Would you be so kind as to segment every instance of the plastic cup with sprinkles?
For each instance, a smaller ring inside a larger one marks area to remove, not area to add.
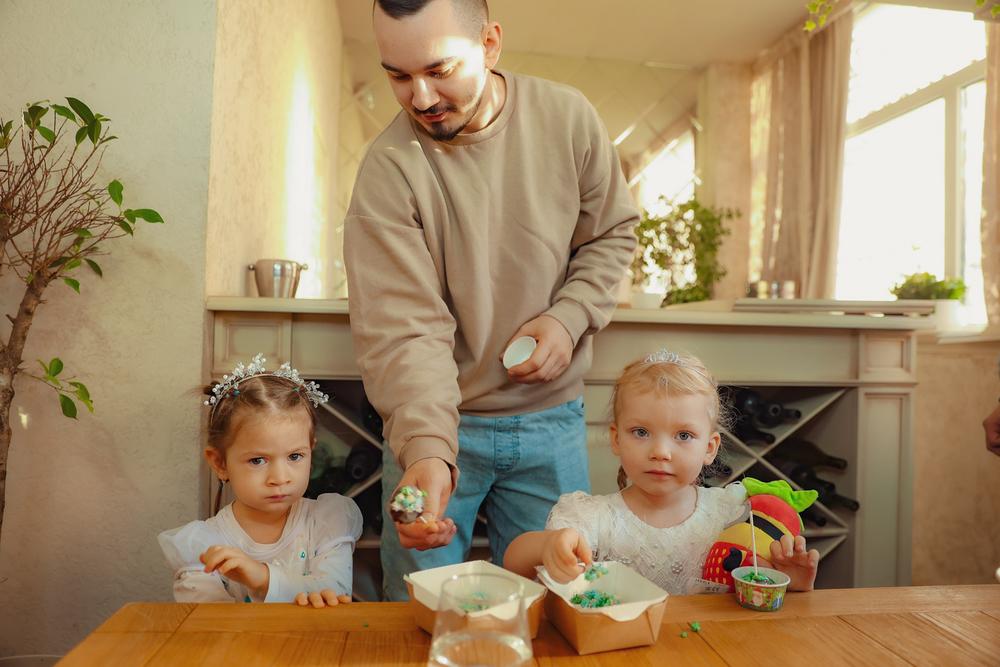
[[[787,575],[775,569],[764,567],[758,567],[756,573],[753,566],[742,566],[733,570],[732,574],[738,603],[743,607],[757,611],[776,611],[781,608],[790,579]]]

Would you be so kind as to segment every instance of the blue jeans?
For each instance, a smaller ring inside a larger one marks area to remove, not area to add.
[[[381,538],[381,559],[383,570],[383,593],[386,600],[400,601],[408,598],[402,576],[410,572],[463,562],[468,556],[477,513],[484,501],[490,547],[494,564],[501,564],[506,548],[514,538],[525,532],[543,529],[549,512],[561,494],[579,490],[589,491],[587,440],[582,397],[540,412],[500,417],[461,415],[458,434],[459,448],[457,463],[460,474],[457,486],[444,513],[455,521],[457,532],[449,545],[424,551],[401,548],[397,532],[386,509],[403,473],[388,447],[383,450],[382,502],[384,522]]]

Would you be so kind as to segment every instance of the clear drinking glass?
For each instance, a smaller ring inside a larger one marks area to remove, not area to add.
[[[521,583],[502,574],[460,574],[444,582],[440,594],[428,664],[438,667],[518,667],[528,664],[533,656]]]

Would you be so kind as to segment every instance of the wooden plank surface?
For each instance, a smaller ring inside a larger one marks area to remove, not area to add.
[[[1000,665],[1000,621],[981,612],[969,612],[965,611],[900,614],[852,615],[841,617],[847,622],[869,637],[910,662],[919,665]]]
[[[176,633],[148,662],[136,664],[169,667],[180,665],[237,665],[241,667],[311,664],[339,665],[346,641],[346,633],[284,632],[271,633],[250,631],[246,632],[196,632]]]
[[[67,667],[88,666],[147,665],[152,658],[174,635],[169,632],[157,632],[145,631],[141,632],[94,632],[57,663]]]
[[[710,621],[703,624],[699,633],[727,664],[772,667],[776,665],[803,665],[806,658],[809,665],[855,665],[862,664],[886,666],[909,664],[892,652],[868,637],[838,617],[800,617],[757,621]]]
[[[804,657],[814,664],[969,664],[1000,665],[1000,585],[827,590],[789,595],[781,612],[761,613],[741,609],[730,596],[671,596],[656,645],[581,657],[551,625],[544,620],[534,647],[534,664],[545,667],[567,665],[640,667],[644,665],[756,665],[801,664]],[[245,667],[256,665],[312,664],[347,665],[377,664],[426,665],[431,637],[417,628],[407,603],[356,603],[318,610],[283,604],[264,605],[139,603],[126,605],[88,636],[60,665],[120,665],[235,664]],[[688,624],[699,620],[702,630],[695,634]]]
[[[983,611],[1000,613],[1000,585],[980,585],[816,590],[808,593],[788,593],[779,614],[782,618],[828,616],[864,613],[904,613],[918,611]],[[751,613],[735,604],[730,595],[702,595],[698,596],[673,596],[669,598],[663,622],[685,622],[699,620],[772,620],[774,615],[766,613]]]

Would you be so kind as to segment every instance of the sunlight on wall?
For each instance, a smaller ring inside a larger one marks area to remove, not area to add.
[[[301,274],[297,297],[317,297],[320,293],[325,267],[319,251],[323,246],[326,234],[324,218],[325,197],[318,187],[315,140],[316,136],[315,127],[316,119],[314,101],[311,94],[305,57],[300,57],[293,79],[286,154],[285,177],[285,220],[284,257],[308,264],[309,268]]]

